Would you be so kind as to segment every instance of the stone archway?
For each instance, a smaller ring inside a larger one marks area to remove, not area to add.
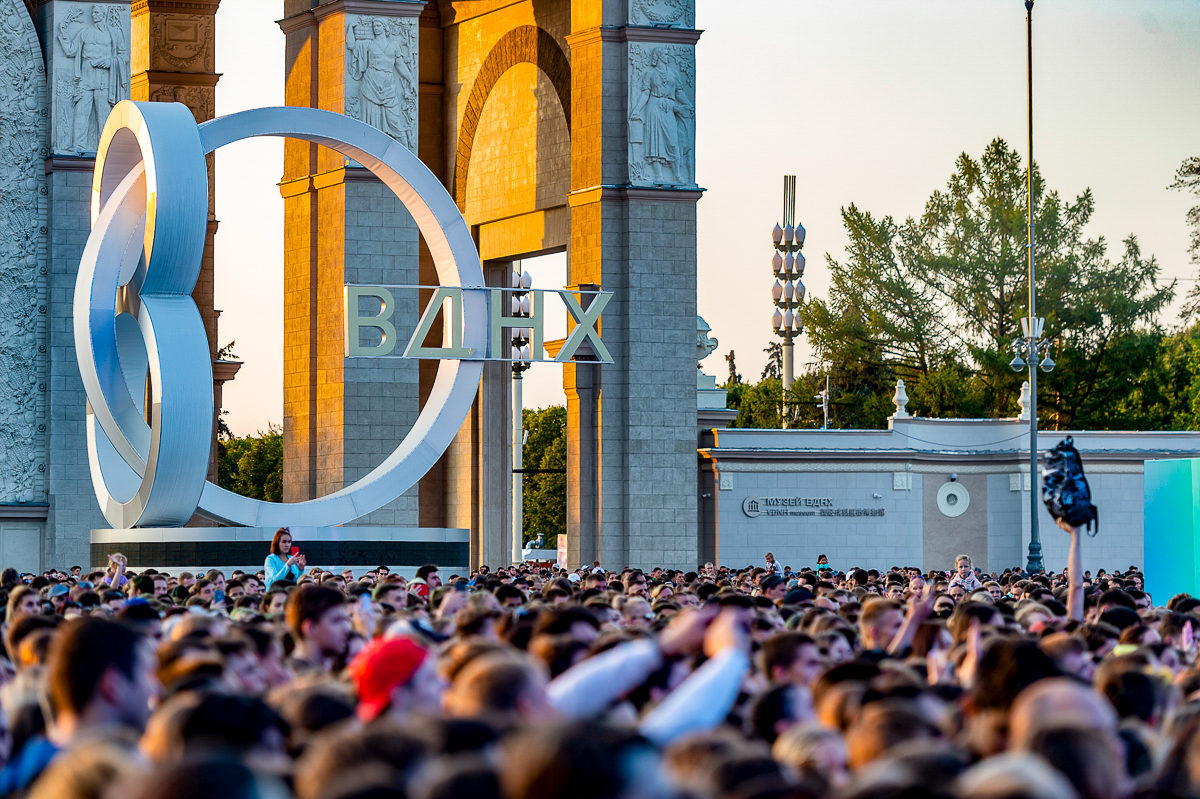
[[[458,132],[452,193],[461,210],[466,208],[467,176],[475,139],[484,106],[500,78],[511,68],[522,63],[532,64],[548,76],[553,86],[569,129],[571,122],[571,67],[566,55],[552,35],[543,29],[530,25],[524,25],[507,32],[490,50],[473,83]]]
[[[567,251],[569,286],[594,285],[614,293],[600,326],[616,363],[609,366],[573,365],[565,367],[569,430],[568,529],[570,562],[695,567],[698,547],[695,486],[695,204],[701,193],[694,181],[695,54],[694,0],[289,0],[281,26],[287,35],[288,102],[356,114],[368,102],[359,73],[368,54],[394,91],[395,111],[411,123],[402,138],[445,183],[472,227],[489,282],[505,280],[508,262],[523,255]],[[285,403],[314,435],[290,450],[285,408],[285,448],[297,466],[335,486],[351,475],[352,447],[325,434],[346,436],[356,420],[350,406],[371,392],[353,394],[337,326],[312,309],[329,301],[369,245],[380,239],[404,245],[383,249],[389,275],[412,275],[387,282],[429,284],[433,278],[430,260],[395,208],[382,209],[353,165],[318,150],[292,150],[282,183],[290,228],[285,281],[296,289],[294,307],[284,304],[295,355],[295,380],[289,384],[285,365]],[[507,562],[509,469],[507,365],[488,365],[481,393],[457,440],[391,523],[471,529],[471,564]],[[561,121],[534,130],[535,169],[510,168],[500,151],[511,143],[487,128],[510,109],[496,96],[514,97],[531,84]],[[334,398],[334,413],[313,411],[316,395]],[[372,238],[364,219],[391,229],[386,239]],[[354,432],[368,437],[353,452],[362,461],[376,431]],[[421,368],[416,401],[424,401],[430,380]],[[417,409],[406,405],[393,415],[397,425]],[[488,180],[477,192],[470,185],[486,171]],[[552,164],[537,160],[552,149]]]

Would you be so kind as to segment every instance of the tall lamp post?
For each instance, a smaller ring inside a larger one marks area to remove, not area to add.
[[[1037,475],[1038,450],[1037,373],[1039,368],[1048,373],[1056,366],[1050,355],[1051,340],[1043,338],[1044,319],[1036,316],[1034,196],[1032,178],[1033,152],[1033,104],[1032,15],[1034,0],[1025,0],[1027,15],[1027,112],[1028,134],[1027,190],[1028,232],[1028,279],[1029,287],[1028,316],[1021,320],[1022,336],[1015,338],[1012,343],[1014,357],[1009,365],[1016,372],[1028,369],[1030,394],[1030,539],[1027,558],[1027,572],[1040,572],[1044,568],[1039,533]]]
[[[511,328],[512,412],[512,476],[511,557],[514,565],[523,561],[523,449],[524,442],[523,419],[523,373],[531,366],[530,328]],[[510,297],[512,317],[530,317],[530,297],[528,292],[532,284],[531,276],[516,263],[511,278],[512,293]]]
[[[787,397],[794,381],[793,341],[803,330],[799,309],[805,298],[806,290],[800,279],[804,275],[805,259],[802,250],[805,238],[805,229],[795,218],[796,180],[795,175],[785,175],[784,179],[782,224],[776,223],[771,234],[775,250],[772,258],[772,271],[776,279],[772,287],[772,296],[775,307],[772,317],[772,326],[775,334],[782,338],[783,428],[789,426]]]

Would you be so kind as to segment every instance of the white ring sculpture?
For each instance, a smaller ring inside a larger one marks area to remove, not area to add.
[[[208,206],[205,155],[223,145],[255,136],[291,137],[321,144],[356,160],[380,178],[404,204],[426,241],[441,285],[484,287],[478,253],[461,213],[437,178],[407,149],[376,128],[335,113],[299,107],[253,109],[197,125],[189,110],[181,104],[122,101],[112,110],[100,139],[92,189],[92,230],[81,260],[74,301],[74,334],[79,365],[88,400],[87,419],[89,458],[94,489],[105,517],[116,528],[183,525],[196,513],[232,525],[273,527],[294,524],[331,526],[348,523],[384,506],[413,486],[441,456],[468,414],[484,369],[481,361],[441,361],[429,398],[409,434],[378,467],[350,486],[322,498],[296,503],[269,503],[236,495],[206,480],[213,421],[212,376],[206,334],[191,295],[200,268]],[[487,310],[484,292],[464,292],[463,346],[487,351]],[[150,413],[143,407],[148,370]]]

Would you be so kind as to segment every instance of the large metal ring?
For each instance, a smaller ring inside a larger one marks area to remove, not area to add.
[[[450,444],[470,410],[483,370],[482,361],[441,361],[430,395],[409,434],[378,467],[350,486],[325,497],[296,503],[269,503],[240,496],[205,481],[213,415],[210,366],[204,330],[191,297],[203,249],[207,202],[204,155],[226,144],[256,136],[291,137],[318,143],[356,160],[382,180],[404,204],[425,239],[441,285],[484,286],[478,253],[464,218],[442,185],[414,154],[381,131],[340,114],[300,107],[255,109],[216,119],[197,127],[182,105],[123,101],[113,110],[101,141],[93,187],[93,231],[84,254],[76,290],[76,346],[89,402],[89,454],[97,496],[110,523],[117,527],[183,524],[195,512],[228,524],[269,527],[298,523],[321,526],[344,524],[380,508],[414,486]],[[463,346],[487,351],[487,311],[484,292],[464,292]],[[149,425],[137,398],[144,393],[147,368],[153,401]],[[168,250],[177,261],[158,263]],[[187,115],[189,130],[184,131],[180,112]]]

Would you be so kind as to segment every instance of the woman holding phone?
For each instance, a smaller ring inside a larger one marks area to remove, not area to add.
[[[298,580],[306,564],[306,558],[293,543],[292,536],[288,527],[282,527],[275,532],[271,545],[271,551],[264,564],[265,580],[264,590],[269,589],[274,582],[284,579],[294,581]]]

